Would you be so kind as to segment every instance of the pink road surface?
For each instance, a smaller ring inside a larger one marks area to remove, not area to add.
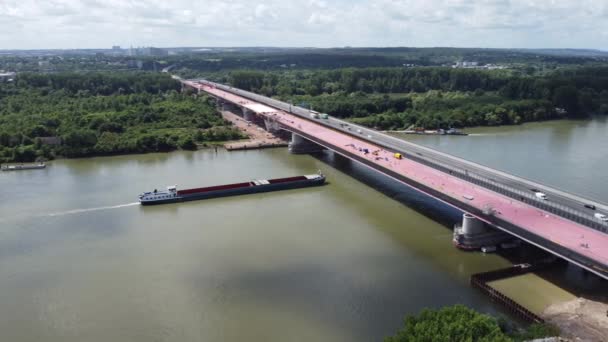
[[[608,265],[608,235],[510,198],[408,159],[395,159],[393,154],[374,144],[331,129],[319,124],[233,94],[207,85],[190,82],[192,86],[205,92],[224,99],[253,111],[259,115],[275,119],[288,128],[304,132],[320,140],[344,149],[352,149],[352,153],[356,153],[380,167],[394,171],[424,185],[437,189],[459,201],[467,201],[473,206],[481,210],[488,206],[492,207],[500,218],[559,245],[596,261],[604,265]],[[359,152],[359,148],[368,149],[370,153],[366,154]],[[463,199],[464,194],[473,200]],[[373,151],[379,151],[377,156],[372,154]]]

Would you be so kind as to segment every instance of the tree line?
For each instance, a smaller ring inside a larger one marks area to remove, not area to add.
[[[279,98],[295,104],[308,103],[318,110],[343,118],[352,118],[359,123],[383,129],[399,129],[414,126],[429,128],[512,124],[565,117],[579,118],[598,113],[608,114],[608,66],[595,66],[562,69],[543,76],[523,76],[507,70],[478,70],[437,67],[419,68],[378,68],[277,72],[264,72],[256,70],[233,71],[219,79],[236,87]]]
[[[155,74],[74,74],[22,74],[12,83],[0,84],[0,162],[26,162],[41,158],[48,159],[59,156],[74,157],[173,150],[178,149],[196,149],[198,144],[211,141],[221,141],[240,137],[240,133],[232,128],[224,121],[208,98],[191,96],[177,92],[181,85],[167,75]]]

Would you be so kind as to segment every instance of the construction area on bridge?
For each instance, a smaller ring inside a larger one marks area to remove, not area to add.
[[[231,123],[249,139],[246,140],[226,142],[224,146],[228,151],[239,150],[243,150],[264,148],[285,147],[289,144],[286,141],[275,135],[250,122],[230,111],[224,110],[221,113],[223,118]]]

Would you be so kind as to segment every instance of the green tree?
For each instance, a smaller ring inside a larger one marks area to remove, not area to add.
[[[419,315],[406,317],[404,323],[404,327],[399,330],[396,335],[385,339],[385,342],[457,342],[461,341],[472,342],[506,342],[512,340],[502,332],[496,319],[490,316],[478,313],[461,305],[456,305],[451,307],[446,307],[439,310],[423,310]]]

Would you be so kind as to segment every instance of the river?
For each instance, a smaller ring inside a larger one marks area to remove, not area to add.
[[[491,314],[502,310],[467,285],[471,273],[503,267],[510,264],[500,256],[461,252],[452,247],[449,226],[459,214],[349,161],[326,153],[316,156],[289,154],[286,149],[267,150],[231,152],[209,150],[54,161],[45,170],[0,173],[0,331],[6,341],[99,341],[118,340],[141,341],[237,341],[376,341],[397,331],[405,314],[417,313],[420,309],[461,303]],[[499,130],[486,129],[471,137],[413,137],[417,142],[553,185],[558,184],[574,192],[588,192],[600,199],[607,194],[595,184],[603,178],[604,190],[608,181],[599,168],[608,166],[606,157],[585,159],[605,152],[593,145],[605,142],[606,122],[599,120],[582,124],[575,122],[555,122]],[[327,175],[329,185],[321,187],[142,208],[136,201],[138,192],[176,183],[183,188],[313,173],[320,169]],[[551,152],[552,165],[542,162],[541,152]],[[501,163],[510,150],[518,163]],[[578,149],[588,157],[576,156]]]

